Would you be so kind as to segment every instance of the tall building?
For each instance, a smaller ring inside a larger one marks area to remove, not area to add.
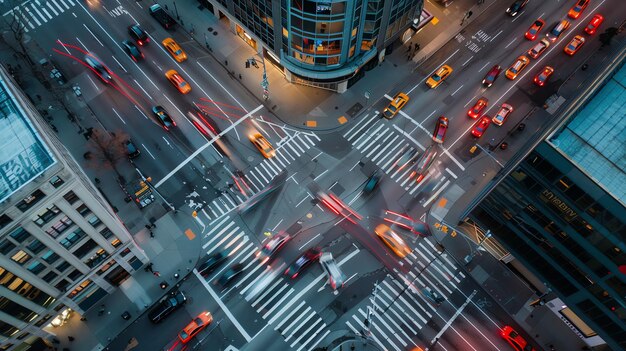
[[[393,49],[393,43],[407,32],[414,20],[419,19],[423,8],[423,0],[272,0],[200,0],[216,17],[228,19],[233,32],[264,56],[283,68],[286,79],[293,83],[314,86],[335,91],[342,92],[364,75],[365,71],[373,68],[384,59],[385,53],[390,53]]]
[[[101,298],[113,291],[147,261],[145,254],[136,246],[128,232],[104,199],[89,181],[76,162],[44,122],[36,109],[7,73],[0,65],[0,345],[2,350],[10,350],[24,343],[29,343],[48,335],[42,328],[53,322],[55,318],[70,308],[81,313],[98,303]]]
[[[509,249],[511,254],[559,296],[546,305],[591,347],[604,345],[613,350],[626,350],[626,67],[624,61],[626,49],[592,86],[588,95],[566,107],[560,123],[518,164],[487,194],[470,213],[470,218],[493,232],[495,237]]]

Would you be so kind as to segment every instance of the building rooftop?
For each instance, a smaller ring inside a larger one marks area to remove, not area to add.
[[[626,203],[626,139],[626,64],[592,97],[584,107],[573,116],[567,125],[550,140],[553,145],[567,156],[583,171],[615,197],[620,203]]]
[[[15,96],[8,86],[14,83],[4,80],[0,75],[0,203],[55,163],[53,155],[46,146],[22,107],[17,104]]]

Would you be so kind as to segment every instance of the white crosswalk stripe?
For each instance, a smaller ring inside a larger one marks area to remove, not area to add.
[[[258,284],[264,282],[266,277],[271,276],[271,266],[261,264],[255,254],[259,249],[249,238],[244,230],[228,216],[214,221],[209,231],[205,234],[206,242],[202,247],[207,254],[218,252],[224,252],[228,254],[230,260],[224,266],[237,262],[244,265],[244,270],[237,282],[228,289],[237,291],[240,296],[250,303],[251,307],[277,331],[282,335],[291,348],[298,350],[310,350],[316,347],[330,332],[322,317],[304,300],[303,295],[292,286],[291,281],[281,275],[276,276],[262,289],[258,289]],[[219,270],[207,279],[214,280],[221,274]],[[324,284],[321,279],[315,284],[320,286]],[[323,276],[322,269],[318,268],[319,274]]]
[[[304,154],[308,150],[316,145],[313,143],[320,141],[320,138],[313,134],[299,133],[287,139],[276,148],[276,156],[269,159],[264,159],[254,168],[244,172],[244,177],[246,182],[254,193],[258,192],[265,188],[277,174],[281,173],[293,161]],[[240,196],[244,194],[239,193],[236,187],[233,188],[212,201],[207,205],[208,209],[199,212],[209,220],[209,222],[218,219],[232,211],[247,199]]]
[[[367,318],[368,306],[372,307],[369,326],[372,338],[383,350],[403,350],[418,346],[417,334],[435,314],[438,305],[426,295],[428,289],[435,292],[445,299],[452,295],[461,281],[465,277],[454,263],[447,257],[447,253],[440,254],[435,250],[435,246],[429,238],[421,239],[414,251],[401,261],[410,266],[409,272],[404,278],[398,279],[390,275],[380,282],[373,300],[367,299],[363,301],[361,306],[356,308],[348,318],[344,324],[355,333],[362,333],[366,331],[363,321]]]
[[[23,25],[24,32],[28,32],[37,28],[38,27],[43,25],[64,13],[77,4],[72,0],[36,0],[28,2],[24,2],[3,15],[8,19],[5,20],[12,22],[9,18],[15,17],[16,20]]]

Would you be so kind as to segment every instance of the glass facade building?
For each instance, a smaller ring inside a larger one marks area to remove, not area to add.
[[[244,40],[262,54],[267,52],[269,57],[283,68],[286,78],[292,82],[342,92],[363,75],[365,70],[376,66],[384,57],[385,52],[391,50],[393,44],[420,16],[423,6],[423,0],[247,0],[208,0],[217,17],[227,16],[234,27],[234,31]]]
[[[55,317],[73,310],[82,314],[132,276],[147,260],[143,251],[136,246],[130,235],[101,194],[94,187],[31,103],[2,66],[0,66],[0,185],[0,350],[26,349],[41,338],[49,337],[46,327],[61,321]]]
[[[485,196],[471,212],[470,218],[491,230],[513,255],[551,288],[566,305],[559,308],[559,315],[590,346],[596,346],[599,338],[612,350],[626,350],[626,67],[622,66],[611,76],[561,125],[544,140],[507,176]]]

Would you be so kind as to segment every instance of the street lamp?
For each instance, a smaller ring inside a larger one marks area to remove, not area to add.
[[[466,265],[470,263],[473,259],[476,254],[482,249],[484,249],[482,245],[486,240],[492,236],[492,233],[488,229],[484,237],[480,240],[475,251],[472,251],[472,253],[465,256],[464,260]]]

